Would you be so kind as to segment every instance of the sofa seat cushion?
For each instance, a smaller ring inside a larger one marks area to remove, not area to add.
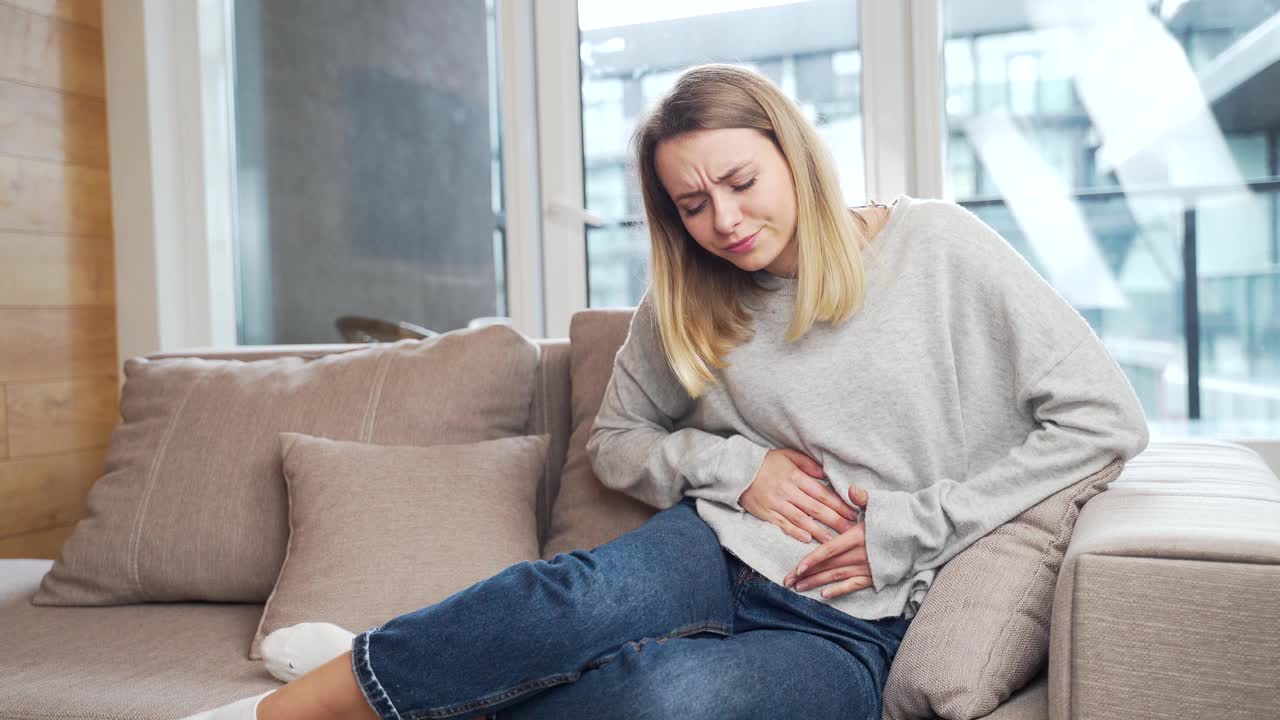
[[[262,662],[247,661],[245,652],[262,612],[262,604],[172,603],[106,607],[52,607],[31,605],[30,600],[53,561],[45,560],[1,560],[0,565],[0,625],[4,635],[0,657],[0,720],[161,720],[169,720],[282,686],[268,674]]]
[[[1038,675],[1024,687],[1014,693],[991,713],[983,717],[982,720],[1048,720],[1047,669],[1042,669]]]

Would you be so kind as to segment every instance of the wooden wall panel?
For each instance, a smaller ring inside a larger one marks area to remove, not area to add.
[[[0,79],[14,80],[22,83],[100,98],[105,96],[102,37],[99,29],[35,13],[0,2]]]
[[[0,256],[3,260],[0,270],[0,305],[35,306],[114,305],[113,247],[109,238],[66,235],[26,235],[0,232]]]
[[[59,19],[73,23],[101,29],[102,25],[102,6],[100,0],[0,0],[0,4],[6,4],[38,14]]]
[[[61,548],[74,529],[75,525],[66,525],[0,539],[0,558],[56,559],[60,556]]]
[[[107,445],[113,428],[119,417],[118,389],[114,375],[100,378],[80,378],[37,383],[12,383],[7,386],[6,398],[9,456],[14,459],[30,456],[80,450]]]
[[[86,513],[87,491],[100,475],[111,431],[118,420],[114,271],[100,0],[0,0],[0,557],[56,558],[78,519]]]
[[[0,462],[0,527],[7,536],[72,524],[87,515],[87,492],[103,470],[106,452],[104,447],[76,452]]]
[[[0,306],[0,382],[41,380],[60,378],[112,375],[116,373],[114,307],[25,308]]]
[[[105,236],[110,234],[111,222],[109,172],[101,169],[65,165],[43,161],[0,156],[0,186],[3,190],[0,200],[0,231],[56,233]]]
[[[0,154],[16,157],[80,165],[103,169],[108,166],[107,136],[101,131],[106,125],[104,100],[66,93],[0,79]]]

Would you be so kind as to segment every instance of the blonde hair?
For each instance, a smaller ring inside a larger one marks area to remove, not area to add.
[[[830,153],[815,130],[792,103],[770,80],[752,71],[721,63],[692,67],[680,75],[673,88],[640,123],[634,137],[635,155],[651,241],[651,296],[668,365],[692,398],[701,397],[707,384],[716,382],[711,368],[728,367],[723,359],[737,344],[752,338],[751,316],[741,299],[764,291],[749,274],[702,248],[687,233],[676,206],[658,178],[654,159],[660,142],[696,130],[746,128],[758,130],[777,146],[790,168],[796,195],[797,291],[793,316],[785,340],[800,340],[817,321],[843,322],[862,306],[865,289],[862,249],[868,240],[865,227],[855,226],[852,213],[845,207]]]

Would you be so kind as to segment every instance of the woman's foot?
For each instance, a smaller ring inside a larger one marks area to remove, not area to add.
[[[307,622],[279,629],[267,635],[261,643],[263,661],[269,673],[283,682],[290,682],[351,649],[354,634],[332,623],[318,622]]]

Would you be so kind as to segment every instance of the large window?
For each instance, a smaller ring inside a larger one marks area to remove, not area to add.
[[[1083,4],[1074,0],[992,4],[978,0],[946,0],[945,7],[946,192],[997,228],[1089,321],[1135,385],[1151,419],[1280,420],[1280,213],[1277,157],[1280,134],[1280,1],[1231,3],[1196,0]]]
[[[855,0],[685,0],[538,2],[515,0],[387,0],[372,8],[360,0],[214,0],[231,9],[235,159],[234,215],[240,343],[337,341],[336,319],[346,314],[409,322],[443,332],[492,316],[521,315],[521,329],[563,337],[571,314],[586,307],[632,307],[648,283],[649,246],[630,145],[636,123],[686,66],[716,60],[753,68],[775,81],[817,126],[836,162],[849,205],[906,194],[954,198],[989,222],[1089,321],[1135,386],[1153,424],[1191,419],[1258,423],[1263,435],[1280,428],[1280,101],[1280,0],[1233,3],[1199,0],[860,3]],[[522,121],[502,127],[505,113]]]
[[[388,0],[372,5],[361,0],[233,0],[236,238],[239,291],[239,342],[246,344],[335,342],[341,339],[335,321],[344,316],[409,323],[439,332],[465,327],[476,318],[506,314],[494,11],[486,0]]]
[[[587,209],[603,223],[587,232],[589,306],[634,306],[646,286],[649,244],[635,172],[629,154],[629,140],[639,117],[670,87],[683,67],[702,62],[727,62],[755,69],[779,85],[817,127],[834,154],[846,199],[856,205],[864,195],[861,114],[861,66],[857,43],[857,6],[855,0],[830,0],[729,2],[713,0],[655,1],[623,4],[612,0],[579,0],[584,182]]]

